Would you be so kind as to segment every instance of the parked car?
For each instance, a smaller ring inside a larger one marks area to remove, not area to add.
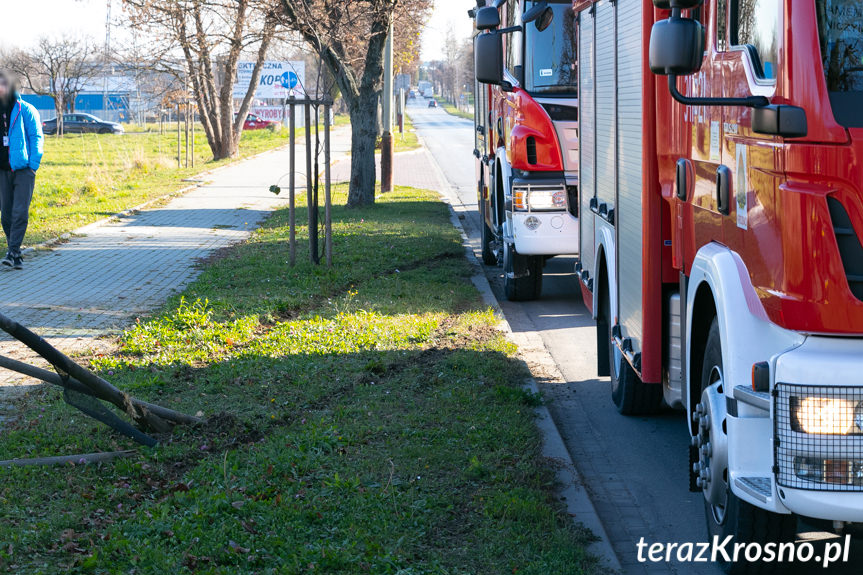
[[[428,107],[431,108],[437,108],[437,101],[433,99],[432,98],[429,102]]]
[[[265,129],[272,125],[279,123],[263,119],[259,117],[254,114],[248,114],[248,115],[244,123],[244,130],[258,130]]]
[[[407,95],[408,100],[412,100],[416,99],[417,96],[415,91],[414,90],[410,90],[408,93],[408,97]]]
[[[64,133],[71,134],[91,133],[106,134],[123,134],[125,130],[123,126],[118,123],[105,121],[93,115],[82,113],[75,113],[63,115]],[[43,132],[49,135],[53,135],[57,133],[57,118],[53,118],[43,123]]]

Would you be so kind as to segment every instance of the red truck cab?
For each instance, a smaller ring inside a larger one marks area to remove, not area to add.
[[[484,264],[495,265],[502,260],[506,296],[514,301],[538,298],[541,291],[543,265],[550,256],[578,254],[578,125],[576,25],[570,1],[496,0],[487,6],[483,3],[472,12],[477,22],[476,51],[477,72],[475,117],[478,201],[483,222],[482,253]]]

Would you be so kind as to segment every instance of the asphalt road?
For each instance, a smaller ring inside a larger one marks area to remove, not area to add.
[[[595,325],[584,305],[573,269],[574,258],[554,258],[546,265],[542,298],[530,303],[510,303],[503,297],[501,269],[485,268],[491,284],[514,331],[532,331],[539,335],[566,380],[564,384],[540,384],[554,418],[627,574],[668,574],[717,575],[722,571],[713,564],[638,562],[636,545],[643,536],[645,542],[708,542],[701,495],[688,492],[688,435],[683,414],[671,410],[651,418],[627,418],[618,414],[611,400],[609,379],[596,377]],[[473,122],[447,114],[443,109],[429,109],[424,98],[410,102],[408,112],[416,129],[468,211],[463,224],[473,247],[478,246],[480,218],[477,213]],[[801,572],[820,572],[819,567],[810,566]]]

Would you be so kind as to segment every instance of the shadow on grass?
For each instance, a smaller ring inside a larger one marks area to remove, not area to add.
[[[542,460],[532,414],[538,399],[520,388],[525,368],[499,348],[503,342],[476,334],[477,349],[463,349],[465,334],[450,332],[445,324],[421,348],[336,354],[237,358],[201,367],[123,368],[110,376],[124,388],[190,411],[201,410],[212,417],[202,429],[178,430],[163,446],[138,458],[100,467],[79,467],[60,473],[34,469],[11,469],[4,478],[5,490],[16,493],[16,505],[7,506],[0,539],[16,541],[17,556],[59,567],[109,567],[113,572],[242,573],[262,572],[389,573],[583,573],[593,568],[582,547],[588,536],[571,525],[547,490],[554,478]],[[20,422],[20,431],[6,436],[2,450],[23,450],[26,435],[42,449],[48,446],[79,452],[118,447],[116,437],[62,407]],[[38,424],[38,436],[22,430]],[[65,537],[72,546],[51,546]]]

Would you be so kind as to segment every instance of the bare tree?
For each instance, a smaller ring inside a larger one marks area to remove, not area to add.
[[[53,97],[57,118],[57,135],[63,135],[63,114],[68,109],[73,109],[76,98],[85,85],[101,72],[93,57],[92,42],[88,39],[65,35],[56,37],[41,37],[34,48],[26,50],[18,49],[7,56],[7,66],[21,78],[26,88],[38,95]]]
[[[268,48],[276,30],[277,22],[273,9],[277,0],[124,0],[132,25],[148,30],[154,39],[152,46],[153,62],[179,76],[194,94],[209,145],[215,160],[237,156],[244,122],[253,101]],[[237,78],[237,65],[242,57],[249,52],[253,52],[254,67],[250,83],[235,115],[233,88]]]
[[[383,53],[389,26],[395,20],[397,33],[395,38],[396,50],[400,55],[400,63],[405,66],[410,64],[410,54],[418,52],[419,30],[430,7],[430,0],[279,0],[281,20],[290,28],[300,33],[304,40],[319,56],[332,75],[347,106],[351,119],[352,131],[351,176],[348,201],[348,207],[374,204],[376,177],[374,150],[377,138],[376,116],[383,75],[384,62]]]

